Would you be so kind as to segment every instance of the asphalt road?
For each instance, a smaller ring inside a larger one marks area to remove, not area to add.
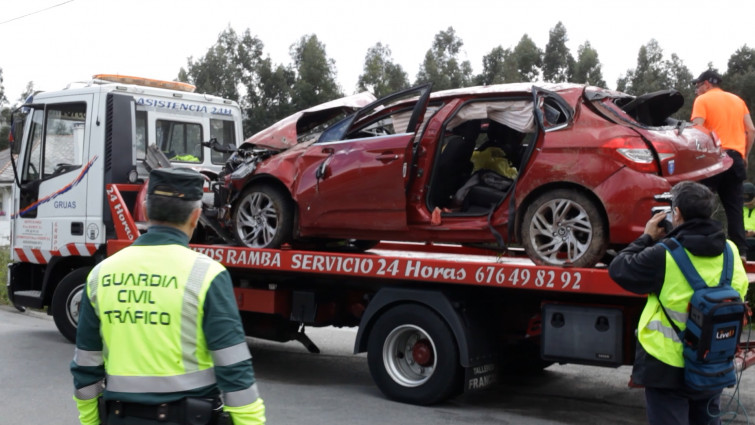
[[[644,424],[644,404],[642,391],[629,389],[626,385],[630,371],[629,366],[616,369],[571,365],[554,365],[535,377],[503,377],[500,386],[484,392],[463,395],[440,405],[429,407],[412,406],[386,400],[372,382],[364,355],[351,355],[355,330],[326,328],[306,331],[323,352],[316,355],[310,354],[296,342],[283,344],[249,339],[258,381],[267,409],[268,424],[431,424],[435,425],[456,424]],[[10,306],[0,306],[0,424],[76,424],[77,413],[72,398],[72,383],[68,368],[74,347],[58,333],[51,318],[39,313],[19,313]],[[742,406],[755,412],[755,373],[748,369],[741,380],[738,398]],[[741,424],[748,423],[742,409],[732,423]],[[736,410],[736,400],[732,400],[731,410]],[[733,390],[726,390],[725,396],[733,395]]]

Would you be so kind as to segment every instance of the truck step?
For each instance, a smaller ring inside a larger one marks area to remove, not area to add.
[[[44,302],[41,295],[41,291],[37,290],[25,290],[21,291],[17,291],[13,293],[13,301],[14,305],[27,307],[34,308],[43,308]]]

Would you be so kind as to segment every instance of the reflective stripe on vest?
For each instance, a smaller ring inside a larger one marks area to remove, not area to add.
[[[202,256],[196,258],[188,278],[184,292],[183,303],[181,315],[181,342],[182,350],[185,360],[190,352],[192,355],[187,357],[195,360],[196,356],[198,320],[200,306],[198,305],[199,299],[199,293],[205,276],[210,264],[210,259]],[[197,361],[185,363],[185,370],[187,373],[199,370],[199,365]]]
[[[676,332],[670,324],[661,307],[661,303],[670,317],[682,332],[686,327],[689,301],[693,293],[692,289],[670,253],[666,250],[664,282],[659,297],[654,294],[649,295],[638,324],[638,340],[647,353],[666,364],[677,367],[684,367],[683,346]],[[723,261],[723,254],[713,257],[705,257],[695,256],[687,252],[691,262],[706,283],[710,286],[718,285],[722,271]]]
[[[215,384],[216,380],[215,378],[214,369],[210,368],[186,374],[169,376],[129,376],[107,375],[107,389],[110,391],[136,393],[154,392],[155,393],[167,393],[187,391]]]

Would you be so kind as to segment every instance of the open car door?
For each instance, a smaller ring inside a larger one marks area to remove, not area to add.
[[[309,147],[302,157],[303,165],[295,196],[300,207],[300,226],[304,231],[308,228],[327,229],[400,230],[407,229],[406,206],[406,182],[413,144],[427,107],[431,85],[423,85],[395,93],[375,101],[327,129],[315,143]]]

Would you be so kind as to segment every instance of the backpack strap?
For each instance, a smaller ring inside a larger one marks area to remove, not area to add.
[[[659,243],[668,250],[683,274],[685,278],[694,290],[704,289],[707,285],[694,267],[686,252],[681,244],[676,238],[671,238],[663,242]],[[733,254],[727,241],[723,254],[723,264],[721,276],[719,282],[719,286],[730,286],[733,275]]]
[[[669,252],[681,271],[687,281],[695,291],[707,287],[707,285],[695,268],[681,244],[677,239],[673,237],[659,243]],[[723,266],[721,276],[719,282],[719,286],[730,286],[733,273],[733,253],[727,241],[723,254]],[[680,338],[683,339],[683,333],[671,318],[660,300],[660,294],[658,294],[658,301],[667,319]]]

